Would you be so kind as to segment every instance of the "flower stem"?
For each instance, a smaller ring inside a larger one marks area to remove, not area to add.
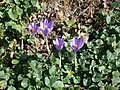
[[[46,35],[46,44],[48,53],[50,56],[50,50],[48,44],[48,37]]]
[[[24,47],[24,43],[22,38],[21,40],[21,49],[25,48]]]
[[[60,60],[59,61],[59,66],[61,69],[61,51],[59,51],[59,56]]]
[[[75,63],[75,71],[77,71],[78,65],[77,63],[76,52],[74,53]]]

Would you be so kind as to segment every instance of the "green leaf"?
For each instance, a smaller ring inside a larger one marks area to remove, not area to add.
[[[73,77],[73,82],[76,84],[80,83],[80,79],[81,80],[79,76],[75,76],[77,77]]]
[[[108,85],[110,86],[106,86],[105,89],[106,90],[120,90],[116,87],[115,87]]]
[[[56,81],[53,86],[55,88],[63,88],[64,86],[63,82],[61,81]]]
[[[15,59],[13,59],[12,62],[12,64],[18,64],[19,62],[19,60]]]
[[[16,6],[16,10],[19,16],[20,14],[20,17],[23,13],[23,11],[20,7]]]
[[[112,2],[111,4],[112,8],[116,8],[120,7],[120,3],[116,2]]]
[[[15,0],[13,1],[17,4],[20,4],[20,1],[19,0]]]
[[[6,75],[4,71],[0,71],[0,79],[6,79]]]
[[[102,13],[103,16],[107,16],[108,14],[109,13],[103,10]]]
[[[10,8],[8,12],[8,14],[11,19],[16,20],[17,16],[18,18],[18,13],[16,12],[17,11]]]
[[[36,53],[37,58],[42,58],[42,54],[40,53]]]
[[[87,33],[91,31],[92,27],[92,25],[88,27],[83,25],[81,25],[81,29],[83,29],[86,33],[87,31]]]
[[[70,83],[70,79],[69,76],[67,76],[63,79],[63,83]]]
[[[17,78],[18,81],[22,80],[23,78],[22,74],[19,74]]]
[[[114,29],[119,33],[120,33],[120,26],[118,26]]]
[[[90,85],[91,81],[91,79],[89,78],[86,79],[85,77],[83,80],[83,85],[86,86]]]
[[[10,85],[14,85],[14,79],[10,79],[9,82]]]
[[[16,88],[12,86],[9,86],[7,90],[16,90]]]
[[[111,16],[107,15],[106,18],[107,25],[108,24],[112,23],[111,22]]]
[[[115,62],[117,67],[120,67],[120,60]]]
[[[35,90],[37,89],[33,86],[29,86],[27,90]]]
[[[34,40],[35,40],[33,36],[31,36],[28,40],[27,38],[27,42],[33,44],[34,44]]]
[[[38,0],[37,0],[36,5],[36,6],[38,10],[42,8],[41,7]]]
[[[0,55],[4,53],[5,51],[4,47],[3,49],[2,47],[0,50]]]
[[[54,75],[56,73],[56,69],[55,65],[53,66],[49,69],[49,73],[50,75]]]
[[[99,46],[103,44],[103,41],[101,39],[97,39],[96,42],[97,45]]]
[[[112,84],[116,86],[119,82],[120,84],[120,78],[118,77],[113,77],[112,80]]]
[[[99,90],[97,86],[98,85],[91,85],[89,88],[89,90]]]
[[[95,82],[99,82],[103,79],[102,78],[101,74],[96,74],[92,77],[92,81]]]
[[[50,86],[52,87],[57,80],[57,77],[55,76],[50,76]]]
[[[76,23],[75,25],[76,20],[74,19],[70,20],[67,20],[66,23],[68,26],[69,27],[73,26],[71,27],[76,28]]]
[[[40,89],[42,90],[51,90],[49,88],[45,87],[43,88]]]
[[[47,7],[47,3],[45,2],[43,2],[39,5],[41,5],[41,9],[43,10]]]
[[[32,5],[35,6],[36,6],[38,0],[31,0]]]
[[[113,71],[112,74],[114,77],[119,77],[120,76],[120,72],[118,71]]]
[[[3,17],[3,13],[1,11],[0,13],[0,17],[2,18]]]
[[[29,85],[29,79],[28,78],[24,78],[21,83],[21,86],[25,88]]]
[[[9,17],[13,19],[14,20],[15,19],[11,8],[10,8],[8,12]]]
[[[34,60],[32,60],[29,64],[32,69],[35,70],[36,70],[36,68],[38,61]]]
[[[99,69],[100,72],[104,71],[106,69],[105,66],[100,66]]]
[[[49,87],[50,87],[50,81],[48,77],[45,77],[45,85]]]
[[[9,86],[6,84],[8,83],[7,80],[0,80],[0,85],[0,90],[4,90],[2,89],[1,88],[5,88],[4,89]]]

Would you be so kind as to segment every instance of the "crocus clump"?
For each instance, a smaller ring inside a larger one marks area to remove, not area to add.
[[[53,42],[53,43],[56,49],[60,51],[61,49],[62,51],[62,47],[63,48],[65,43],[64,42],[64,38],[60,39],[58,36],[55,41],[54,39]]]
[[[29,32],[34,36],[35,36],[35,35],[38,31],[38,24],[37,26],[36,22],[29,24],[28,27]]]
[[[53,23],[52,19],[49,23],[47,18],[46,20],[45,18],[44,22],[40,21],[40,27],[39,27],[41,31],[42,29],[42,31],[45,36],[49,36],[47,35],[52,31],[53,27]]]
[[[82,37],[77,39],[76,36],[74,36],[72,42],[70,42],[70,45],[72,49],[76,52],[81,48],[82,48],[84,44],[83,39]]]
[[[50,51],[48,43],[48,34],[52,31],[53,27],[53,23],[52,19],[49,23],[47,18],[46,20],[45,18],[44,22],[40,21],[40,27],[39,27],[43,34],[45,35],[46,43],[48,53],[49,55],[51,51]]]
[[[60,39],[58,36],[55,41],[54,39],[53,42],[53,43],[55,47],[59,52],[58,55],[59,53],[59,59],[60,57],[59,64],[60,69],[61,67],[61,58],[62,60],[61,55],[61,51],[64,46],[65,42],[64,44],[64,38]]]
[[[83,39],[82,37],[77,39],[76,36],[74,36],[72,42],[70,42],[70,45],[74,52],[75,64],[75,71],[77,71],[78,66],[77,62],[76,53],[79,49],[83,47],[84,44]]]

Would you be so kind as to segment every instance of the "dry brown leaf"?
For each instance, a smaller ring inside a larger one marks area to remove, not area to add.
[[[82,37],[85,44],[89,43],[88,42],[89,36],[87,33],[85,33],[78,31],[79,38],[80,37]]]
[[[64,12],[61,10],[57,12],[57,16],[62,22],[64,19]]]

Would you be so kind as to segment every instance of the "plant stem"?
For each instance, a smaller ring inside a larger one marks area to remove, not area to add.
[[[34,36],[35,43],[35,47],[38,53],[38,42],[36,37]]]
[[[77,63],[76,52],[74,53],[75,63],[75,71],[77,71],[78,65]]]
[[[46,35],[46,44],[48,53],[50,56],[50,50],[48,44],[48,37]]]
[[[59,51],[59,56],[60,60],[59,61],[59,66],[61,69],[61,51]]]
[[[24,45],[23,38],[21,40],[21,49],[23,49]]]

